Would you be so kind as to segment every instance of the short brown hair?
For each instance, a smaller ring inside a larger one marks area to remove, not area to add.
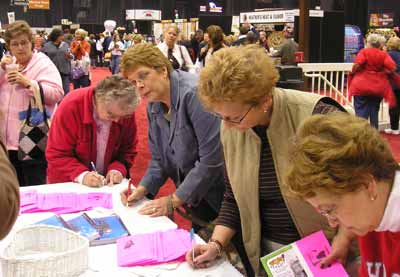
[[[27,35],[28,39],[30,39],[30,40],[32,44],[32,50],[34,47],[34,37],[30,26],[26,21],[20,20],[18,20],[8,25],[5,32],[4,39],[8,48],[9,48],[11,39],[12,39],[20,35]]]
[[[212,109],[215,103],[240,101],[245,104],[258,105],[266,97],[271,96],[279,76],[272,62],[263,49],[256,45],[250,45],[237,47],[224,48],[214,53],[212,58],[201,71],[198,88],[198,94],[200,99],[205,106]]]
[[[157,69],[155,70],[160,70],[166,66],[169,77],[173,70],[171,63],[157,47],[151,44],[145,43],[141,43],[135,45],[127,50],[123,55],[121,61],[120,68],[125,72],[129,72],[135,70],[139,66],[144,66]]]
[[[390,52],[390,50],[395,50],[400,51],[400,38],[396,36],[397,37],[391,37],[387,42],[387,48]]]
[[[315,115],[305,120],[297,132],[294,145],[291,152],[291,166],[287,179],[290,190],[296,195],[303,199],[314,197],[316,193],[322,191],[337,195],[341,195],[351,192],[355,192],[368,183],[370,176],[374,176],[375,180],[391,183],[399,167],[392,154],[388,143],[382,138],[377,130],[371,127],[367,121],[358,117],[344,113],[339,112],[326,115]]]

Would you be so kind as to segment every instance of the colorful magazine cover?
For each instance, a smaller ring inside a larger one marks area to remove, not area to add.
[[[125,236],[129,236],[130,234],[129,232],[118,215],[115,214],[110,216],[98,218],[92,218],[96,228],[100,234],[100,237],[90,242],[90,246],[102,245],[106,244],[115,243],[117,239]]]
[[[320,231],[273,252],[261,258],[261,262],[268,276],[279,277],[347,277],[348,275],[342,265],[338,262],[333,264],[329,267],[322,269],[319,263],[331,252],[331,247],[328,241],[322,231]]]

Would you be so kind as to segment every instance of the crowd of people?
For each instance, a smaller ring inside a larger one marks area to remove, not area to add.
[[[398,130],[399,112],[394,98],[400,93],[391,76],[399,70],[399,38],[391,38],[387,44],[388,52],[384,51],[382,38],[371,34],[367,39],[368,45],[356,58],[350,88],[355,100],[356,117],[331,98],[316,94],[276,87],[279,75],[270,56],[293,53],[297,46],[288,33],[280,53],[270,53],[265,31],[259,32],[247,24],[241,27],[241,35],[231,46],[220,26],[210,25],[204,33],[200,30],[195,33],[190,47],[178,43],[179,29],[172,24],[165,30],[163,41],[157,45],[143,42],[140,36],[106,34],[98,40],[81,29],[76,30],[70,42],[61,30],[53,29],[46,42],[35,41],[30,27],[25,21],[17,21],[7,26],[4,38],[9,53],[1,59],[0,80],[0,132],[1,138],[0,159],[2,222],[0,228],[0,239],[6,235],[18,215],[18,186],[65,182],[75,182],[92,187],[117,184],[128,177],[137,152],[137,131],[143,122],[136,122],[135,111],[141,99],[146,100],[151,160],[136,189],[121,191],[121,202],[132,206],[145,197],[154,198],[169,177],[177,188],[169,195],[152,200],[138,211],[143,215],[172,217],[175,211],[190,219],[196,231],[209,230],[208,243],[194,246],[186,256],[187,262],[195,268],[209,267],[228,249],[239,255],[246,276],[266,276],[259,258],[321,229],[332,242],[332,252],[319,263],[322,268],[340,260],[351,276],[369,276],[383,272],[389,276],[400,275],[398,259],[400,252],[400,219],[397,212],[400,186],[399,167],[388,146],[377,131],[377,107],[384,96],[392,103],[390,133]],[[97,66],[102,60],[95,55],[110,51],[110,65],[113,75],[102,80],[95,86],[90,85],[90,65]],[[51,119],[46,140],[21,135],[20,126],[28,120],[34,128],[45,122],[47,117]],[[359,243],[358,251],[350,246],[358,236]],[[68,76],[72,78],[75,90],[70,92]],[[196,71],[195,63],[202,63],[201,71]],[[370,118],[372,128],[364,118]],[[368,79],[373,85],[365,84]]]

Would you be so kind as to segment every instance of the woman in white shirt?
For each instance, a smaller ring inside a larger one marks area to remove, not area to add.
[[[183,46],[176,44],[179,32],[179,28],[175,25],[171,25],[167,27],[167,28],[164,34],[164,42],[159,44],[158,47],[161,51],[168,59],[171,63],[174,69],[178,69],[190,72],[195,74],[195,69],[187,49]]]
[[[108,50],[111,51],[112,58],[111,59],[110,66],[112,74],[116,74],[119,73],[119,66],[122,54],[123,54],[124,48],[124,44],[122,43],[118,34],[114,34],[113,37],[113,39],[110,44]]]

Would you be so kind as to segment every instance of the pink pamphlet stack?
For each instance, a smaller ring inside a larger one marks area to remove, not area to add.
[[[176,230],[172,230],[147,234],[134,235],[117,240],[117,253],[118,265],[123,267],[134,266],[152,265],[173,262],[184,261],[185,253],[191,249],[192,245],[189,231],[178,229]]]
[[[341,264],[337,262],[333,264],[329,267],[322,269],[320,265],[320,261],[331,251],[331,247],[323,232],[319,231],[296,242],[295,243],[299,250],[302,254],[310,270],[315,277],[347,277],[348,275],[345,270]]]
[[[55,193],[42,193],[35,190],[31,190],[27,191],[22,191],[20,194],[21,198],[20,203],[20,213],[52,212],[58,214],[72,213],[77,212],[90,210],[97,207],[101,207],[109,209],[112,209],[112,194],[110,193],[99,192],[81,193],[67,192],[63,193],[59,192]]]

